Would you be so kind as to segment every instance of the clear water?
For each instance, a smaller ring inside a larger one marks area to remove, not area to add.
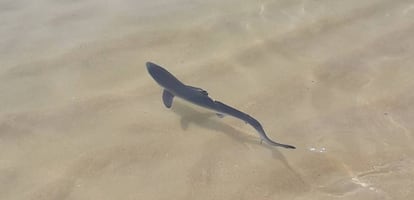
[[[414,57],[414,4],[409,1],[329,1],[292,0],[266,1],[194,1],[176,0],[136,1],[130,0],[105,2],[96,0],[78,1],[22,1],[1,0],[0,5],[0,146],[0,199],[412,199],[414,183],[414,92]],[[232,117],[219,118],[214,114],[180,100],[175,101],[171,110],[166,109],[161,103],[161,90],[146,72],[145,61],[152,61],[165,67],[184,82],[208,90],[210,96],[248,113],[260,121],[271,138],[279,142],[296,145],[296,151],[261,145],[254,129]]]

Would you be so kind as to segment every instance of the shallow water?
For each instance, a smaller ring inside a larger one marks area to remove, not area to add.
[[[0,199],[342,199],[410,199],[414,197],[414,105],[413,80],[414,65],[414,4],[409,1],[327,1],[292,0],[278,1],[211,1],[159,0],[150,2],[128,0],[104,3],[96,0],[80,1],[22,1],[1,0],[0,5],[0,127]],[[271,138],[279,142],[295,145],[297,150],[276,148],[261,144],[253,128],[231,117],[219,118],[214,114],[180,100],[175,101],[171,110],[166,109],[161,102],[161,90],[148,74],[145,67],[145,61],[153,61],[165,67],[185,83],[206,89],[211,97],[245,111],[259,120]]]

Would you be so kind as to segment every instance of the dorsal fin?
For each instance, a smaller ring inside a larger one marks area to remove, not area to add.
[[[201,88],[190,86],[187,85],[187,87],[200,93],[204,95],[208,96],[208,92],[205,90]]]
[[[162,95],[164,105],[168,108],[172,108],[171,107],[173,101],[174,95],[168,91],[166,90],[163,91],[163,97]]]

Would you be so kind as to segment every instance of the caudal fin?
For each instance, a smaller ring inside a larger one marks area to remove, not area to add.
[[[285,148],[292,149],[296,149],[296,147],[291,145],[278,143],[271,140],[266,136],[263,137],[262,135],[261,141],[263,141],[268,144],[275,146],[283,147]]]

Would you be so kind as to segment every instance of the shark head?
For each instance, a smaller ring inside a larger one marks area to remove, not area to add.
[[[162,79],[164,74],[168,73],[169,72],[160,66],[151,62],[147,62],[146,65],[147,69],[149,73],[156,81]]]
[[[147,69],[149,73],[156,82],[163,87],[168,89],[170,87],[174,85],[179,84],[181,85],[182,83],[173,76],[172,74],[162,67],[158,65],[151,62],[147,62],[146,65]]]

